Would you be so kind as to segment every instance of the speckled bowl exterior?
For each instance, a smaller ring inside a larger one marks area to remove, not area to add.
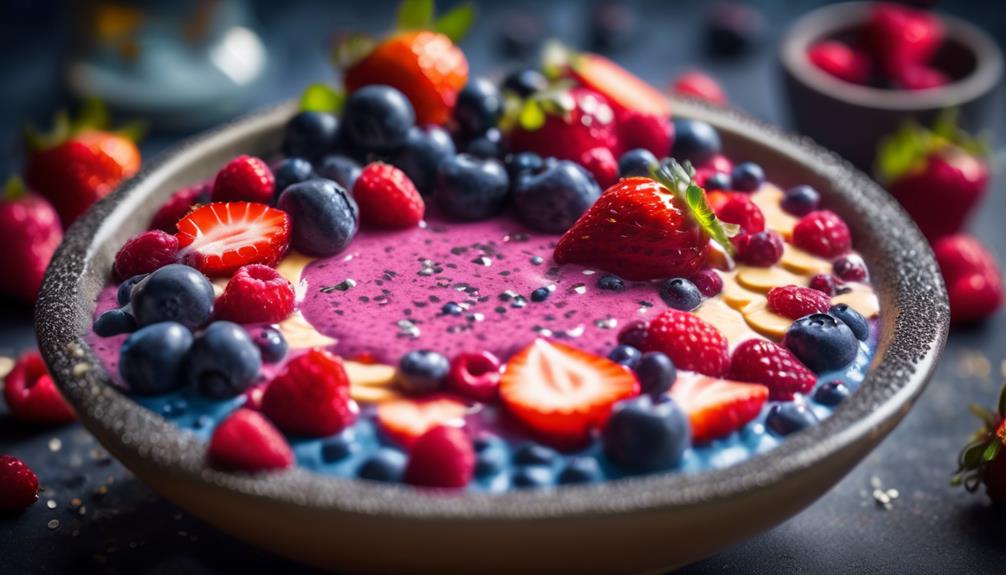
[[[833,77],[811,64],[806,55],[810,46],[821,40],[837,38],[855,42],[857,30],[868,17],[872,2],[849,2],[825,6],[803,16],[788,29],[780,45],[779,56],[788,108],[796,130],[839,154],[864,171],[872,171],[878,143],[908,119],[915,119],[928,126],[943,109],[952,108],[959,110],[961,126],[978,135],[997,125],[1002,105],[1003,56],[995,40],[972,24],[945,14],[939,15],[945,26],[945,43],[934,59],[938,66],[959,78],[946,86],[920,91],[889,90],[853,84]]]
[[[676,115],[706,119],[720,130],[728,154],[759,162],[780,186],[808,183],[822,191],[827,205],[845,217],[871,270],[882,306],[878,353],[861,388],[826,421],[792,436],[776,449],[725,469],[694,475],[667,473],[576,487],[500,494],[422,492],[411,488],[321,476],[301,469],[258,475],[223,473],[206,465],[204,443],[118,392],[82,338],[90,322],[98,292],[108,279],[117,246],[145,227],[154,210],[178,187],[207,178],[236,153],[267,155],[277,150],[284,122],[293,112],[291,105],[268,110],[188,141],[154,161],[113,195],[103,200],[70,229],[47,274],[35,315],[41,350],[61,390],[77,410],[83,423],[112,454],[152,487],[193,514],[242,539],[302,562],[345,572],[513,573],[518,572],[585,573],[646,572],[687,564],[778,524],[807,506],[837,482],[898,423],[924,387],[945,344],[949,316],[944,287],[932,255],[919,231],[895,202],[865,176],[810,141],[785,134],[738,113],[683,100],[674,102]]]

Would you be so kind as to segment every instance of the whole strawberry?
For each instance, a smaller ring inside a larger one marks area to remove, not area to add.
[[[90,101],[79,119],[71,123],[65,115],[58,116],[55,127],[50,134],[42,135],[30,130],[26,139],[27,155],[24,174],[29,187],[48,199],[59,214],[64,228],[71,224],[96,201],[114,191],[123,180],[132,176],[138,171],[141,161],[140,153],[134,142],[126,132],[105,131],[107,115],[102,105]]]
[[[939,117],[931,130],[912,122],[907,123],[897,132],[882,142],[879,152],[877,166],[881,181],[892,195],[902,204],[931,242],[943,236],[956,233],[963,228],[969,217],[985,195],[989,179],[987,154],[983,144],[957,128],[953,113]]]
[[[4,246],[0,256],[0,267],[6,271],[6,277],[0,289],[3,293],[26,303],[34,303],[46,268],[63,236],[58,216],[53,208],[44,198],[29,192],[19,178],[12,178],[5,187],[0,198],[0,245]]]
[[[986,487],[986,491],[991,500],[996,503],[1006,502],[1006,455],[1004,447],[1006,440],[1006,385],[1001,389],[996,410],[990,410],[982,406],[972,405],[970,410],[983,420],[983,426],[960,452],[957,471],[951,481],[952,485],[962,485],[970,492],[976,491],[983,483]]]
[[[1003,303],[1003,283],[999,266],[994,257],[976,238],[963,234],[942,237],[934,244],[933,249],[947,287],[952,322],[956,325],[976,323],[994,314]]]
[[[942,22],[934,13],[898,4],[879,2],[872,7],[865,31],[885,72],[893,79],[898,79],[901,71],[928,63],[943,42],[944,32]]]
[[[522,103],[515,113],[505,117],[500,124],[506,135],[509,149],[514,152],[534,152],[543,157],[551,157],[579,162],[587,153],[596,148],[605,148],[617,155],[619,147],[615,114],[607,99],[601,94],[584,86],[570,89],[556,89],[536,93]]]

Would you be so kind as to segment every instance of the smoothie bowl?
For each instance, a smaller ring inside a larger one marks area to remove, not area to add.
[[[604,142],[607,123],[628,122],[625,109],[582,87],[548,92],[538,102],[559,114],[532,129],[499,121],[511,153],[502,154],[499,133],[449,142],[467,151],[441,159],[432,179],[402,142],[380,151],[396,124],[361,120],[368,114],[414,122],[410,105],[393,87],[357,90],[320,154],[316,143],[330,119],[279,106],[185,143],[152,165],[73,228],[49,272],[36,313],[40,344],[57,381],[89,430],[136,474],[179,505],[229,533],[305,563],[347,571],[480,571],[640,572],[691,562],[786,519],[823,494],[891,430],[923,388],[943,347],[948,317],[944,290],[926,242],[895,202],[834,155],[734,112],[683,101],[670,101],[675,120],[659,137],[620,148],[618,167],[611,148],[562,160],[585,137]],[[436,129],[407,128],[400,137],[423,139],[426,151],[436,146]],[[554,123],[571,119],[579,131],[559,139]],[[343,148],[346,138],[368,149],[366,155]],[[668,101],[647,112],[666,117]]]

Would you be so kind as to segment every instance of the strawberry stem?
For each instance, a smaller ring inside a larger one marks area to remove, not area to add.
[[[687,160],[683,166],[672,158],[651,172],[653,179],[670,191],[684,203],[693,219],[707,235],[723,249],[731,257],[734,253],[734,247],[730,239],[740,233],[740,227],[735,224],[725,223],[719,219],[709,205],[704,190],[694,182],[695,170]]]
[[[10,202],[15,202],[23,198],[27,193],[27,189],[21,177],[17,175],[12,175],[5,184],[3,190],[3,200]]]

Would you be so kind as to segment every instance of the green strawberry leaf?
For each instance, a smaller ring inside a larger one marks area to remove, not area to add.
[[[345,101],[346,96],[345,92],[332,87],[326,84],[316,83],[308,86],[301,95],[299,107],[301,111],[310,111],[331,113],[336,114],[340,112]]]
[[[453,42],[457,44],[466,36],[474,21],[475,17],[475,7],[470,3],[466,3],[456,7],[438,18],[433,24],[433,31],[441,33],[447,36]]]
[[[71,134],[74,135],[89,131],[106,129],[109,123],[109,113],[106,105],[99,98],[91,96],[85,99],[77,116],[71,124]]]
[[[373,51],[377,44],[375,39],[365,34],[351,33],[338,38],[334,44],[331,57],[333,63],[336,68],[344,70],[349,68],[358,62],[362,60]]]
[[[955,147],[974,157],[988,157],[989,146],[987,138],[972,136],[958,126],[959,112],[956,108],[948,108],[940,112],[931,128],[927,129],[913,119],[905,120],[897,131],[885,138],[879,143],[875,164],[876,175],[883,184],[898,180],[906,174],[924,169],[928,156],[948,147]]]
[[[6,201],[13,202],[20,200],[27,193],[27,189],[21,177],[15,174],[8,179],[3,188],[2,198]]]
[[[545,110],[541,101],[534,99],[527,99],[523,104],[520,109],[517,121],[521,128],[526,131],[534,131],[540,129],[545,123],[547,119]]]
[[[541,67],[541,72],[550,80],[555,80],[561,77],[569,66],[576,56],[574,52],[562,43],[557,40],[549,40],[544,46],[542,50]]]
[[[1000,441],[994,440],[990,441],[985,449],[982,453],[982,462],[987,463],[992,462],[998,454],[1002,445]]]
[[[667,163],[660,166],[652,171],[653,178],[685,203],[692,217],[702,230],[729,255],[734,255],[734,247],[730,239],[740,232],[740,226],[721,221],[709,205],[706,198],[705,191],[694,182],[694,169],[687,160],[683,166],[673,159],[669,159]]]
[[[433,26],[434,8],[434,0],[403,0],[399,6],[396,19],[396,30],[422,30],[429,29]]]

